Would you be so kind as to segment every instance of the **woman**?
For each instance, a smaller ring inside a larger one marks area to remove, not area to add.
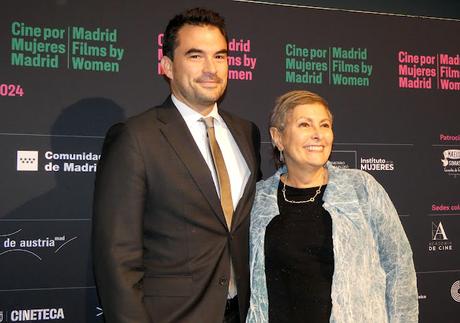
[[[300,322],[381,323],[392,322],[409,323],[418,321],[418,299],[415,273],[411,249],[394,206],[385,191],[372,176],[360,170],[338,169],[327,162],[331,152],[333,142],[332,115],[325,100],[316,94],[305,91],[292,91],[279,98],[270,118],[270,132],[278,165],[282,166],[272,177],[258,183],[255,201],[252,211],[250,241],[251,299],[247,322],[293,323]]]

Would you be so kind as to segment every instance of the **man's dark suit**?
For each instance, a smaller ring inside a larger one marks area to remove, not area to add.
[[[243,195],[234,213],[231,231],[227,230],[225,219],[210,171],[183,119],[169,97],[161,106],[154,108],[113,127],[107,135],[97,173],[94,201],[93,246],[96,279],[107,323],[181,322],[202,323],[213,323],[222,322],[227,297],[231,255],[236,276],[241,317],[245,318],[249,300],[248,240],[249,215],[253,200],[256,180],[260,179],[260,136],[256,125],[219,110],[231,132],[251,172]]]

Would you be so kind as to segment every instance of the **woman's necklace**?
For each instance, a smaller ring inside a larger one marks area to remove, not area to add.
[[[286,183],[284,183],[288,180],[288,174],[286,174],[286,181],[284,182],[283,183],[282,193],[283,193],[284,200],[289,203],[298,204],[309,203],[314,202],[316,197],[321,193],[321,189],[323,185],[322,183],[317,190],[316,189],[315,195],[310,198],[307,200],[296,201],[292,200],[288,200],[286,197]],[[323,183],[325,178],[325,173],[323,173]]]

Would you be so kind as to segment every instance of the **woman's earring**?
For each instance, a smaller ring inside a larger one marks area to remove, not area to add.
[[[281,163],[284,163],[285,162],[284,157],[283,150],[280,150],[279,148],[279,155],[280,155],[279,159]]]

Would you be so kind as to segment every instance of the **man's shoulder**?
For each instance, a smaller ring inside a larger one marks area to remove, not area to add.
[[[164,102],[162,105],[155,106],[141,112],[126,119],[125,120],[111,126],[106,135],[106,138],[110,139],[110,141],[126,137],[141,138],[145,136],[151,137],[152,133],[159,129],[159,124],[158,111],[166,106]]]
[[[156,106],[148,109],[144,111],[130,117],[124,121],[127,127],[132,128],[137,128],[147,124],[151,124],[155,122],[157,118],[156,117],[158,106]]]
[[[250,123],[252,122],[239,116],[234,113],[224,109],[219,109],[219,114],[224,118],[232,119],[234,121],[244,123]]]
[[[141,129],[145,127],[151,128],[158,124],[161,118],[159,118],[160,112],[161,110],[163,114],[173,113],[174,112],[172,103],[169,97],[161,105],[154,106],[135,115],[130,117],[123,122],[129,128],[134,130],[137,129]]]
[[[251,121],[243,118],[237,115],[226,110],[220,109],[219,108],[219,113],[222,117],[226,123],[231,123],[232,126],[236,126],[241,127],[248,130],[255,129],[257,129],[257,126]]]

